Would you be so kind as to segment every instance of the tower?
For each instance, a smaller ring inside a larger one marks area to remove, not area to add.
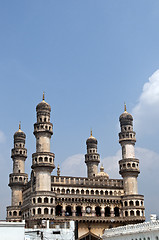
[[[55,154],[50,152],[50,143],[51,137],[53,133],[53,125],[50,121],[50,116],[51,108],[49,104],[45,102],[44,95],[43,93],[43,98],[42,102],[38,104],[36,108],[37,116],[37,121],[34,125],[34,134],[36,138],[36,153],[32,153],[32,163],[33,175],[35,178],[35,182],[33,188],[32,197],[31,201],[32,201],[31,217],[38,219],[45,219],[49,219],[53,217],[54,213],[55,193],[51,191],[51,171],[55,168],[54,164],[54,160]]]
[[[97,152],[97,139],[92,136],[92,129],[91,132],[91,136],[87,139],[86,143],[87,147],[87,154],[85,154],[85,162],[87,166],[87,177],[90,178],[94,178],[97,173],[98,173],[98,165],[100,161],[100,156]]]
[[[135,150],[136,134],[133,130],[133,119],[132,115],[127,112],[126,109],[126,104],[124,108],[124,113],[122,113],[119,119],[120,123],[121,131],[119,134],[119,142],[122,148],[122,158],[119,162],[120,170],[119,172],[123,178],[123,186],[124,190],[123,203],[123,216],[126,217],[134,218],[138,218],[139,219],[144,217],[144,198],[143,196],[138,194],[138,190],[137,179],[139,172],[140,174],[139,167],[139,161],[135,156]]]
[[[9,185],[12,191],[11,206],[7,207],[7,220],[10,221],[20,221],[22,217],[21,214],[21,206],[23,203],[22,191],[25,185],[27,184],[28,180],[28,176],[25,172],[25,161],[27,157],[27,150],[25,147],[25,140],[26,136],[24,132],[21,129],[20,123],[19,125],[19,129],[14,135],[14,147],[12,150],[11,155],[13,162],[13,171],[14,172],[9,175]]]

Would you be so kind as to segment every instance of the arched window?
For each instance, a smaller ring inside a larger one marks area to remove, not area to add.
[[[46,196],[44,199],[44,203],[48,203],[48,198]]]
[[[64,194],[65,193],[65,189],[62,189],[62,193]]]
[[[33,203],[35,204],[36,203],[36,199],[34,197],[33,199]]]
[[[110,195],[112,195],[112,191],[110,191]]]
[[[39,157],[39,162],[42,162],[43,158],[42,160],[42,157]]]
[[[98,205],[95,209],[96,216],[101,216],[101,209]]]
[[[38,214],[41,214],[41,208],[38,208]]]
[[[135,205],[134,204],[133,201],[130,201],[129,204],[131,206]]]
[[[91,190],[91,194],[94,195],[94,190]]]
[[[82,216],[82,211],[80,206],[77,206],[76,209],[76,216]]]
[[[68,216],[72,216],[72,211],[70,206],[67,206],[66,209],[65,215]]]
[[[81,193],[82,194],[84,194],[84,190],[82,188]]]
[[[132,167],[135,167],[135,163],[134,164],[133,162]]]
[[[108,195],[108,191],[105,191],[105,195]]]
[[[10,216],[12,216],[12,212],[10,210],[9,215]]]
[[[136,212],[137,217],[138,216],[140,216],[140,211],[138,209]]]
[[[68,188],[66,191],[66,194],[70,194],[70,190]]]
[[[50,203],[53,203],[53,198],[51,198],[50,201]]]
[[[128,211],[125,211],[125,217],[129,216],[128,215]]]
[[[38,201],[38,203],[42,203],[42,200],[39,196]]]
[[[130,216],[134,216],[134,211],[131,210],[130,212]]]
[[[62,216],[62,207],[63,206],[57,205],[55,209],[55,212],[56,216]]]
[[[53,209],[51,207],[51,214],[53,214]]]
[[[136,206],[139,206],[139,201],[136,201]]]
[[[88,195],[89,194],[89,190],[86,190],[86,194]]]
[[[76,193],[77,194],[79,194],[79,190],[77,188]]]
[[[127,201],[126,202],[125,200],[124,205],[127,206]]]
[[[33,209],[33,215],[35,215],[35,209]]]
[[[17,212],[15,210],[13,213],[13,216],[17,216]]]
[[[100,195],[103,195],[103,190],[101,190],[100,193]]]
[[[48,161],[48,157],[45,157],[44,160],[46,163]]]
[[[71,191],[71,192],[73,195],[75,191],[74,190],[73,188]]]
[[[106,207],[105,210],[105,217],[110,217],[110,207]]]
[[[48,208],[44,208],[44,214],[48,214]]]
[[[120,208],[116,207],[114,209],[114,213],[115,217],[119,217],[120,216],[119,209]]]

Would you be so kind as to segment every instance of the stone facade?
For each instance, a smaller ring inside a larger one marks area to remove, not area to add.
[[[81,240],[82,236],[90,232],[98,236],[103,234],[104,229],[123,225],[131,223],[140,223],[145,220],[144,211],[144,196],[138,194],[137,183],[137,179],[139,172],[139,160],[135,158],[135,153],[134,148],[136,140],[133,128],[133,118],[125,109],[124,113],[120,116],[120,121],[121,131],[119,134],[119,142],[122,148],[122,158],[119,162],[120,172],[122,179],[109,179],[108,174],[104,172],[103,166],[100,167],[100,171],[98,173],[98,166],[100,162],[100,156],[97,151],[97,140],[92,135],[86,140],[87,152],[85,156],[85,162],[87,166],[87,177],[60,176],[60,167],[57,168],[57,175],[50,175],[55,167],[54,162],[55,154],[50,152],[50,142],[53,131],[53,126],[50,120],[51,107],[45,101],[43,96],[43,101],[37,105],[36,109],[37,115],[37,121],[34,125],[34,133],[36,140],[36,152],[32,154],[32,169],[30,182],[28,179],[24,166],[27,155],[27,151],[25,148],[25,135],[20,128],[14,135],[14,148],[12,149],[13,171],[10,175],[9,185],[12,191],[12,199],[11,206],[7,207],[7,221],[20,221],[25,218],[27,227],[38,227],[42,226],[42,220],[48,220],[56,222],[65,222],[74,220],[78,226],[78,234]]]

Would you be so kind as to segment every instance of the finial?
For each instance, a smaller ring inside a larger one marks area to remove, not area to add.
[[[126,112],[127,111],[126,108],[126,103],[124,101],[124,111]]]
[[[45,94],[43,90],[43,101],[45,101]]]
[[[60,168],[58,164],[57,171],[57,176],[60,176]]]
[[[19,128],[18,132],[22,132],[21,129],[21,120],[19,123]]]
[[[92,135],[92,128],[91,130],[91,137]]]

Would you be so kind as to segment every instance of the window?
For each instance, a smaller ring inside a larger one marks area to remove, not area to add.
[[[41,214],[41,208],[38,208],[38,214]]]
[[[48,198],[46,196],[44,199],[44,203],[48,203]]]
[[[101,209],[98,205],[95,209],[95,212],[97,217],[101,216]]]
[[[119,208],[117,207],[114,208],[114,213],[115,217],[119,217],[120,216],[119,212]]]
[[[105,217],[110,217],[110,207],[106,207],[105,210]]]
[[[42,201],[43,200],[39,197],[38,199],[38,203],[41,203]]]
[[[48,214],[48,208],[44,208],[44,214]]]

